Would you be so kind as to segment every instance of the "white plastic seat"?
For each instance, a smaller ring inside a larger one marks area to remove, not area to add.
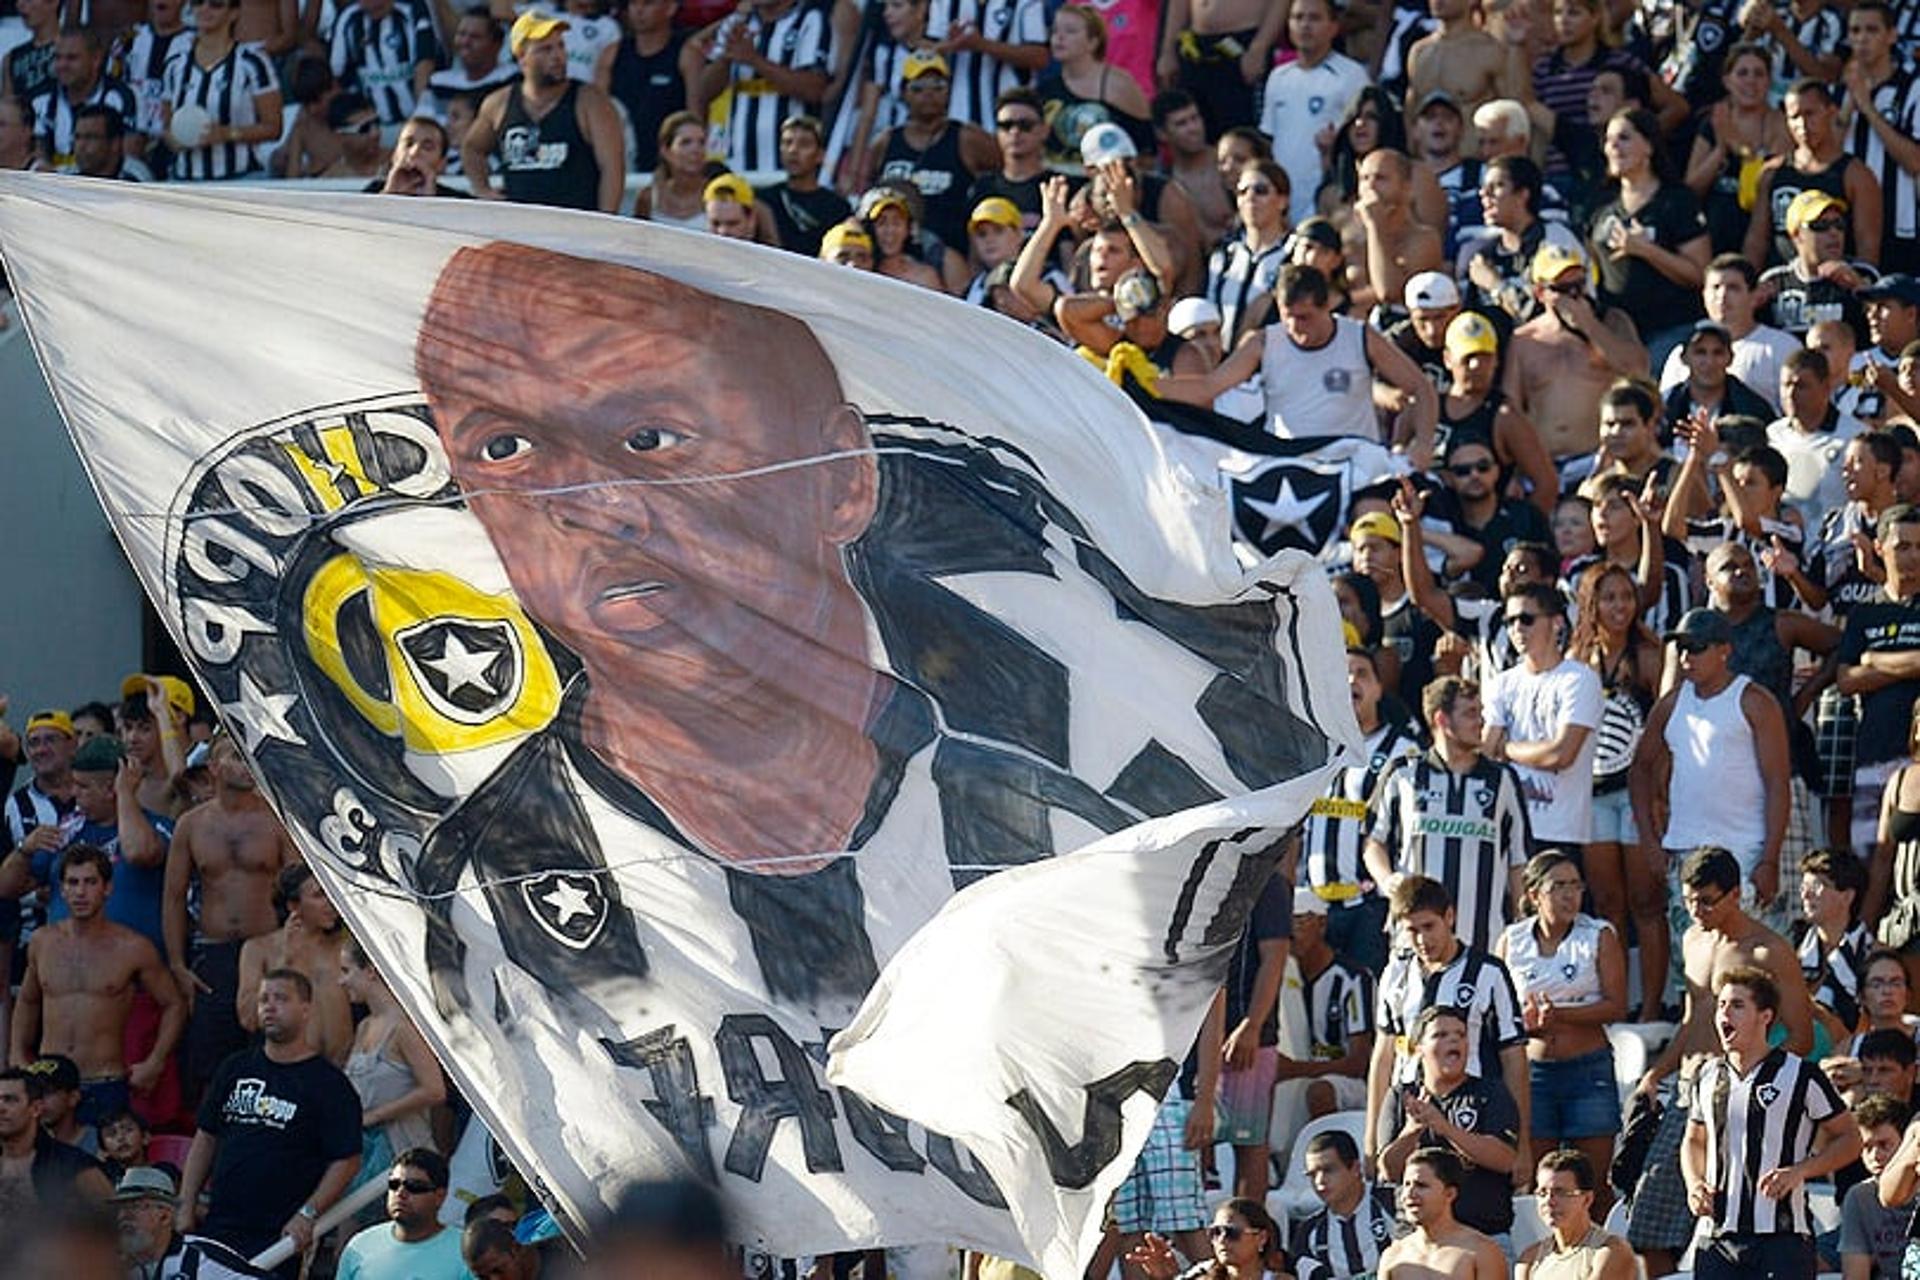
[[[1365,1113],[1358,1109],[1333,1113],[1311,1121],[1295,1135],[1292,1144],[1293,1157],[1285,1171],[1284,1181],[1269,1196],[1269,1208],[1278,1215],[1281,1211],[1288,1217],[1305,1217],[1320,1209],[1321,1203],[1311,1186],[1304,1169],[1304,1155],[1311,1140],[1320,1133],[1337,1129],[1348,1133],[1358,1148],[1363,1141]]]
[[[1513,1252],[1516,1258],[1524,1250],[1547,1235],[1548,1229],[1539,1212],[1537,1195],[1529,1194],[1514,1194],[1513,1201],[1514,1218],[1511,1234]]]

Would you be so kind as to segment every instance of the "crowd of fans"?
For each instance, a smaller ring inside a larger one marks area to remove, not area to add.
[[[1283,437],[1358,437],[1401,453],[1406,475],[1353,494],[1329,561],[1347,630],[1349,685],[1367,750],[1323,795],[1253,915],[1230,981],[1113,1214],[1106,1267],[1160,1280],[1191,1264],[1218,1280],[1392,1272],[1646,1274],[1701,1273],[1920,1275],[1920,1126],[1912,1126],[1920,975],[1920,4],[1597,0],[1120,0],[1106,5],[1027,0],[751,0],[714,10],[660,0],[455,10],[439,0],[160,0],[123,33],[53,0],[17,0],[28,38],[4,59],[0,164],[129,178],[350,177],[392,195],[472,196],[625,213],[629,173],[644,174],[632,216],[773,246],[954,295],[1062,341],[1141,397],[1209,409]],[[120,1184],[134,1204],[177,1200],[173,1223],[245,1252],[308,1223],[357,1177],[385,1176],[399,1201],[445,1193],[440,1070],[290,853],[231,750],[186,769],[187,700],[141,677],[120,703],[28,720],[0,896],[52,896],[26,950],[0,1094],[0,1147],[0,1212],[43,1177],[105,1179],[91,1159],[14,1164],[43,1134],[127,1165],[124,1126],[194,1120],[179,1182]],[[305,1163],[252,1153],[220,1110],[236,1049],[328,1102]],[[1532,1193],[1548,1238],[1516,1250],[1516,1190]],[[1308,1176],[1316,1204],[1272,1201],[1275,1171]],[[1314,500],[1292,496],[1272,518],[1302,522]],[[397,1209],[379,1248],[412,1245]],[[1231,1173],[1204,1165],[1215,1142],[1233,1149]],[[61,953],[92,947],[81,985]]]

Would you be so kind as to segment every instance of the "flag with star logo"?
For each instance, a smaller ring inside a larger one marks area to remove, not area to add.
[[[105,511],[150,597],[309,863],[489,1130],[571,1233],[586,1232],[633,1177],[684,1176],[718,1187],[740,1244],[781,1257],[938,1241],[1034,1261],[1056,1280],[1079,1275],[1292,828],[1356,744],[1333,597],[1312,555],[1249,549],[1337,521],[1352,476],[1223,487],[1217,449],[1204,468],[1083,361],[1003,318],[896,282],[718,238],[563,211],[468,202],[144,188],[0,175],[0,242],[37,355]]]
[[[1314,437],[1282,438],[1206,409],[1156,398],[1134,390],[1134,399],[1165,440],[1170,453],[1220,486],[1230,502],[1233,535],[1247,564],[1290,549],[1324,557],[1333,551],[1350,522],[1348,512],[1355,493],[1408,471],[1403,460],[1378,443],[1354,437]]]

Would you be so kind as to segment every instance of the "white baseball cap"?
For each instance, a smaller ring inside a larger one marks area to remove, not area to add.
[[[1098,166],[1112,161],[1136,158],[1138,152],[1134,142],[1120,125],[1110,122],[1103,122],[1088,129],[1081,138],[1081,153],[1083,162],[1089,166]]]
[[[1203,297],[1193,296],[1180,299],[1170,309],[1167,322],[1169,330],[1183,337],[1202,324],[1223,324],[1222,312],[1213,301]]]
[[[1423,271],[1407,279],[1404,291],[1404,303],[1409,310],[1426,311],[1443,310],[1460,305],[1461,295],[1455,282],[1448,276],[1438,271]]]

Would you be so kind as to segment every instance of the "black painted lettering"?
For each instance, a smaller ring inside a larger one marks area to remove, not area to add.
[[[817,1086],[814,1065],[802,1047],[765,1014],[724,1016],[715,1038],[729,1097],[744,1110],[728,1145],[724,1163],[725,1170],[759,1182],[774,1134],[781,1120],[794,1119],[799,1123],[805,1164],[810,1172],[841,1172],[844,1166],[834,1128],[835,1110],[831,1094]],[[755,1040],[765,1041],[779,1065],[780,1078],[767,1079],[753,1050]]]
[[[700,1095],[697,1068],[688,1039],[675,1036],[672,1024],[638,1037],[621,1043],[602,1038],[602,1045],[618,1065],[643,1070],[649,1073],[655,1098],[642,1100],[643,1107],[668,1131],[698,1177],[711,1182],[716,1178],[708,1132],[714,1121],[713,1101]]]
[[[1080,1141],[1068,1144],[1041,1104],[1024,1088],[1007,1100],[1028,1124],[1043,1145],[1055,1185],[1071,1189],[1084,1189],[1119,1152],[1122,1134],[1121,1104],[1135,1092],[1145,1092],[1160,1100],[1178,1073],[1178,1064],[1170,1059],[1147,1062],[1135,1062],[1103,1079],[1087,1085]]]

